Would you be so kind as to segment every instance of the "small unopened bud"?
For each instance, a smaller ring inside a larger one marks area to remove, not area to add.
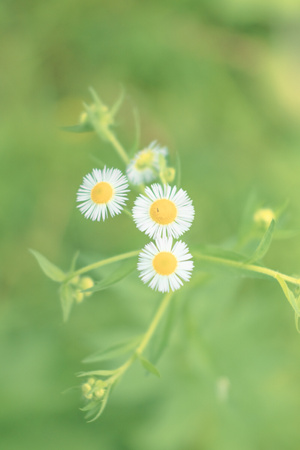
[[[88,121],[88,116],[86,112],[84,111],[80,114],[79,119],[79,123],[82,124],[86,124]]]
[[[84,298],[84,294],[82,292],[78,291],[76,291],[75,294],[75,299],[77,303],[81,303],[82,302]]]
[[[86,383],[82,385],[82,392],[85,397],[85,398],[90,399],[91,399],[93,395],[92,393],[92,389],[90,384],[88,383]]]
[[[91,387],[92,386],[95,384],[95,378],[90,378],[88,379],[88,383]]]
[[[84,277],[80,280],[79,285],[80,290],[84,291],[84,290],[92,288],[94,286],[94,282],[92,278],[88,277]],[[83,295],[85,296],[89,296],[93,293],[91,292],[84,292]]]
[[[102,398],[105,392],[105,389],[103,388],[99,388],[101,389],[96,389],[94,392],[94,396],[98,399]]]
[[[170,167],[168,167],[163,170],[160,175],[161,179],[162,179],[167,183],[172,183],[174,180],[176,172],[174,168]]]
[[[268,228],[273,219],[274,220],[276,219],[275,214],[273,210],[269,208],[259,208],[255,213],[253,218],[255,223],[262,227]]]

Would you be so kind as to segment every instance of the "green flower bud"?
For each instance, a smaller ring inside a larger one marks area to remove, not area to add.
[[[99,388],[101,389],[96,389],[94,392],[94,396],[98,399],[102,398],[105,392],[105,389],[103,388]]]
[[[88,383],[86,383],[82,385],[82,392],[86,399],[91,399],[93,397],[92,388],[90,384]]]

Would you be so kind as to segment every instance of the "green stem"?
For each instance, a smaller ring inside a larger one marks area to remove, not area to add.
[[[208,255],[202,254],[197,252],[193,252],[193,254],[196,258],[200,260],[207,261],[218,264],[221,264],[239,269],[246,270],[250,272],[258,273],[266,275],[277,280],[279,276],[280,277],[287,282],[296,285],[300,285],[300,279],[296,278],[286,275],[274,270],[259,266],[231,260],[219,257]]]
[[[90,271],[106,265],[110,264],[127,259],[137,256],[140,252],[140,250],[135,250],[137,251],[133,251],[119,255],[102,260],[89,265],[82,268],[72,273],[68,279],[71,279],[77,276]]]
[[[113,383],[122,376],[125,371],[129,368],[139,355],[141,355],[147,346],[153,335],[160,321],[170,302],[173,292],[170,292],[163,297],[162,301],[159,306],[142,340],[139,345],[135,351],[127,361],[121,366],[119,368],[116,374],[110,377],[108,381],[112,384]]]
[[[141,355],[148,344],[156,329],[163,315],[169,304],[171,298],[174,292],[170,292],[164,296],[162,302],[161,302],[157,311],[153,319],[140,344],[136,350],[136,354]]]
[[[122,160],[125,164],[126,166],[129,164],[130,160],[125,150],[119,141],[116,137],[111,131],[111,130],[107,128],[106,130],[102,132],[102,136],[104,134],[107,139],[115,149]]]

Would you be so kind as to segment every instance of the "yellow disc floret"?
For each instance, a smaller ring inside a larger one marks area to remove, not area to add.
[[[142,152],[138,158],[135,163],[135,166],[137,170],[143,170],[149,167],[151,168],[153,164],[154,156],[154,154],[152,150],[147,150],[143,152]]]
[[[176,219],[177,215],[177,209],[175,205],[171,200],[167,199],[160,199],[153,202],[150,208],[150,216],[152,220],[159,224],[163,225],[167,225],[171,223]]]
[[[154,269],[159,275],[163,275],[167,276],[170,275],[175,272],[178,263],[177,262],[177,258],[170,252],[159,252],[153,259],[152,264]]]
[[[91,193],[91,199],[94,203],[99,204],[105,204],[109,202],[112,199],[113,195],[113,189],[110,183],[103,181],[98,183],[92,188]]]

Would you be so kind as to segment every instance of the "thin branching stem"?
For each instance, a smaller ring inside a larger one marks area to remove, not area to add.
[[[115,374],[107,380],[111,384],[118,380],[126,371],[138,357],[142,355],[152,337],[156,330],[169,304],[173,294],[173,291],[165,295],[162,300],[147,330],[138,346],[130,357],[123,365],[119,367],[116,374]]]
[[[117,262],[134,257],[138,256],[140,250],[135,250],[137,251],[133,251],[118,255],[102,260],[96,262],[79,269],[71,274],[69,278],[70,279],[82,274],[98,268],[103,266]]]
[[[280,277],[287,282],[296,285],[300,286],[300,278],[296,278],[265,267],[257,266],[259,265],[249,264],[220,257],[209,255],[204,254],[197,252],[193,252],[194,257],[199,260],[206,261],[218,264],[216,265],[222,264],[226,266],[251,272],[265,275],[277,280],[279,276]]]

